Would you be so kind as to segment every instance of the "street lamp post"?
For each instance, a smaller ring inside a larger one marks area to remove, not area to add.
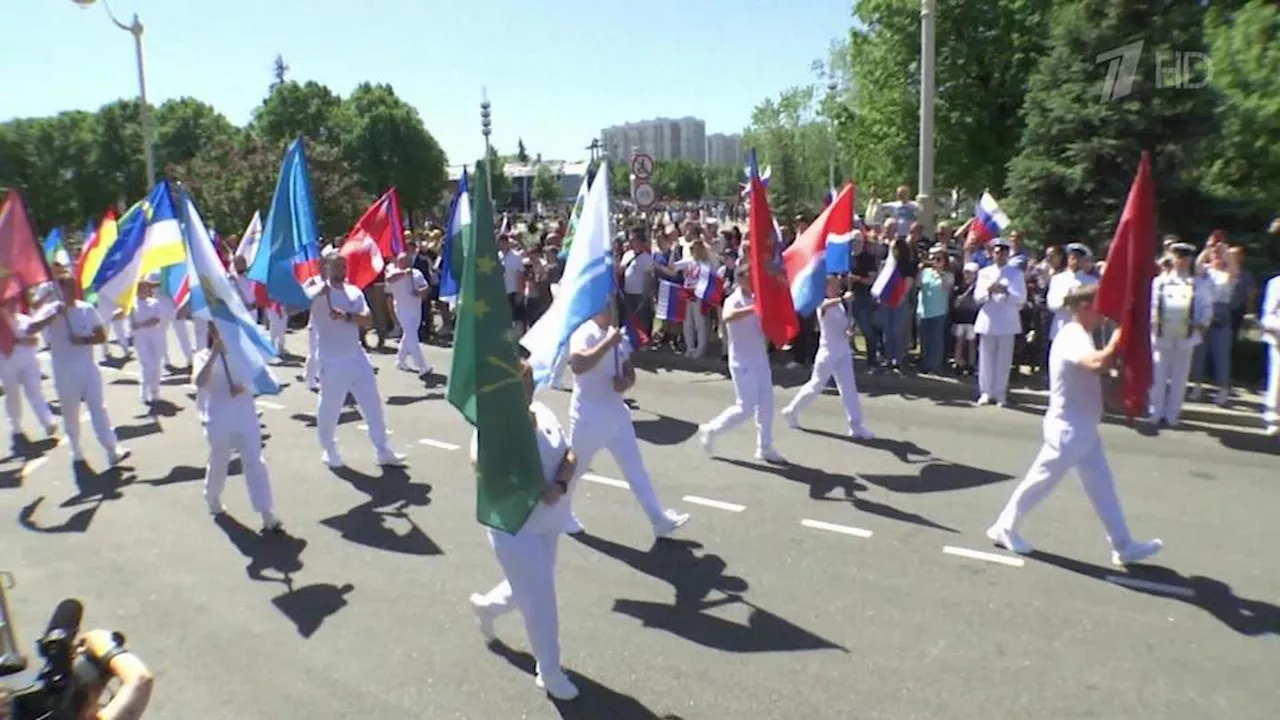
[[[829,117],[828,129],[832,142],[829,163],[829,190],[834,190],[836,181],[835,177],[836,171],[836,157],[838,142],[835,133],[834,106],[838,84],[833,73],[829,78],[827,86],[829,102],[829,107],[831,110],[832,117]],[[834,196],[832,200],[834,203]]]
[[[918,199],[920,206],[920,221],[927,234],[932,236],[934,229],[934,204],[932,195],[934,178],[934,115],[936,92],[935,81],[936,49],[935,21],[937,9],[936,0],[921,0],[921,62],[919,134]]]
[[[491,132],[491,106],[487,96],[487,89],[482,88],[481,117],[482,133],[484,137],[485,147],[485,154],[486,190],[492,199],[492,170],[490,138]]]
[[[143,41],[144,28],[137,14],[133,14],[132,23],[127,25],[119,20],[111,10],[106,0],[102,0],[102,4],[111,20],[116,26],[132,35],[135,42],[136,57],[141,107],[141,120],[143,128],[145,158],[148,187],[155,185],[156,176],[153,146],[154,142],[147,93]],[[80,8],[89,8],[98,0],[71,0]]]

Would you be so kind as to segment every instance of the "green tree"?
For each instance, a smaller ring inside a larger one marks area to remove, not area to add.
[[[630,195],[630,167],[625,163],[609,164],[610,186],[613,194],[618,197],[626,197]]]
[[[158,168],[163,169],[169,165],[189,162],[199,154],[224,140],[234,138],[237,131],[230,121],[211,106],[194,98],[182,98],[166,101],[152,113],[154,133],[154,149]]]
[[[690,201],[703,199],[706,187],[706,183],[702,167],[686,159],[656,163],[654,178],[650,180],[661,197],[667,197]]]
[[[491,170],[491,196],[494,200],[494,208],[503,209],[511,205],[512,187],[512,181],[505,173],[506,160],[502,157],[494,147],[490,146],[488,152],[487,157]],[[483,176],[477,175],[474,182],[478,183],[483,181]],[[475,167],[481,167],[478,160]]]
[[[779,217],[813,213],[818,209],[829,186],[830,161],[835,152],[835,139],[830,123],[816,114],[816,87],[801,86],[786,90],[776,99],[767,99],[753,110],[750,124],[744,136],[744,146],[757,150],[759,167],[771,166],[770,195],[771,207]]]
[[[272,89],[260,107],[255,111],[251,128],[264,141],[284,147],[296,137],[306,137],[321,143],[339,143],[338,117],[342,107],[342,99],[325,86],[310,80],[303,85],[295,81],[286,81]]]
[[[708,166],[704,169],[705,183],[705,193],[707,197],[723,199],[736,199],[740,192],[740,183],[745,181],[742,167],[735,165],[731,166]]]
[[[285,62],[282,54],[277,54],[274,60],[272,73],[273,81],[269,89],[274,90],[285,83],[287,80],[287,75],[290,68]]]
[[[529,163],[529,157],[525,146],[522,139],[518,139],[518,143],[516,157],[517,161],[521,163]]]
[[[540,165],[536,168],[533,184],[533,197],[535,201],[550,205],[554,205],[562,200],[562,196],[560,184],[555,175],[547,165]]]

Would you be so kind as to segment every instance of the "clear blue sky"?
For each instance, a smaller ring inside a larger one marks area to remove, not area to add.
[[[390,83],[399,95],[416,108],[453,163],[470,162],[480,154],[479,103],[481,85],[487,86],[494,109],[494,144],[511,153],[520,136],[530,152],[557,159],[586,157],[585,145],[605,126],[659,116],[696,116],[706,120],[708,132],[740,132],[757,102],[791,85],[811,82],[810,62],[825,57],[830,41],[845,34],[851,22],[851,0],[358,0],[113,0],[110,7],[125,23],[137,11],[145,26],[149,98],[155,104],[174,97],[193,96],[213,105],[239,126],[247,122],[267,91],[274,55],[283,54],[294,80],[317,80],[344,96],[362,80]],[[66,109],[95,109],[117,98],[137,96],[137,84],[132,37],[112,25],[101,5],[81,10],[70,0],[26,0],[4,3],[5,40],[0,43],[0,65],[10,73],[10,83],[0,98],[0,120],[53,114]]]

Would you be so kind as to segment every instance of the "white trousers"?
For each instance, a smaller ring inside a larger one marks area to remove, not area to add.
[[[321,448],[332,455],[337,455],[336,429],[347,395],[353,396],[368,427],[368,435],[380,458],[389,457],[394,454],[387,442],[387,435],[381,398],[372,365],[367,356],[361,354],[335,361],[321,361],[323,365],[320,371],[320,389],[317,410],[317,429]]]
[[[412,306],[404,309],[397,303],[396,308],[396,316],[402,330],[397,357],[397,363],[402,366],[406,364],[406,359],[410,360],[414,368],[421,372],[426,370],[428,366],[422,353],[418,332],[421,321],[421,306]]]
[[[135,330],[133,339],[140,367],[141,376],[140,385],[142,402],[147,403],[158,399],[163,369],[165,349],[164,329],[161,325]]]
[[[487,532],[505,576],[504,580],[483,596],[485,608],[495,617],[506,614],[518,608],[522,616],[533,655],[540,668],[560,669],[561,665],[555,571],[559,533],[521,533],[514,535],[491,529]]]
[[[166,363],[177,366],[170,361],[168,337],[170,328],[176,337],[179,350],[184,360],[184,366],[190,366],[194,355],[190,333],[189,335],[191,320],[175,319],[163,325],[164,329],[162,333],[163,343],[163,357]]]
[[[59,401],[64,428],[73,459],[78,461],[83,459],[80,431],[80,412],[82,403],[86,406],[96,438],[105,451],[111,456],[117,449],[117,440],[104,404],[102,379],[98,367],[91,362],[75,362],[60,364],[55,360],[53,365],[55,390]]]
[[[209,404],[208,420],[204,431],[209,447],[209,456],[204,487],[204,498],[212,504],[220,502],[227,478],[228,465],[234,454],[239,454],[252,507],[257,513],[269,513],[274,508],[268,470],[263,459],[261,430],[252,396],[247,394],[230,400],[223,399]]]
[[[110,334],[114,336],[117,346],[127,353],[130,346],[128,328],[123,318],[117,319],[113,317],[118,308],[114,303],[107,299],[100,297],[98,301],[98,312],[103,324],[109,328]],[[110,357],[109,342],[103,344],[102,348],[104,357]]]
[[[729,367],[735,395],[735,403],[706,424],[707,430],[714,436],[739,425],[753,414],[757,429],[757,449],[762,450],[771,448],[773,444],[772,428],[774,407],[771,368],[765,363]]]
[[[1087,495],[1105,529],[1113,550],[1124,550],[1132,540],[1117,494],[1113,475],[1106,460],[1103,445],[1096,426],[1078,428],[1066,423],[1045,421],[1043,445],[1023,481],[1016,487],[996,523],[997,529],[1015,531],[1023,517],[1048,496],[1060,481],[1073,469],[1077,471]]]
[[[209,335],[209,321],[205,319],[196,318],[192,320],[194,328],[195,344],[196,349],[203,349],[208,347]]]
[[[706,351],[708,340],[708,316],[704,314],[701,301],[686,299],[686,307],[685,318],[682,324],[682,332],[687,352],[703,355]]]
[[[787,414],[797,414],[803,410],[824,391],[829,380],[834,376],[841,400],[851,429],[858,429],[862,427],[863,421],[854,370],[852,353],[844,353],[834,356],[826,352],[821,352],[816,356],[810,379],[800,390],[783,411]]]
[[[43,431],[54,425],[54,418],[42,390],[42,375],[38,360],[33,356],[15,360],[13,357],[0,361],[0,381],[5,389],[4,401],[5,409],[10,421],[12,435],[22,434],[22,393],[26,397],[37,417]]]
[[[1280,426],[1280,345],[1268,344],[1268,359],[1267,382],[1263,400],[1264,420],[1269,427]]]
[[[1016,335],[1002,335],[982,334],[979,338],[979,392],[1000,403],[1006,402]]]
[[[663,509],[643,462],[633,424],[624,405],[614,416],[587,415],[580,417],[570,416],[568,432],[569,441],[577,460],[577,466],[584,473],[595,456],[600,450],[608,450],[618,465],[625,480],[653,526],[657,529],[665,520]]]
[[[278,355],[282,356],[286,354],[286,340],[288,324],[288,314],[282,311],[270,310],[265,310],[267,317],[268,333]]]
[[[304,378],[309,387],[313,386],[319,383],[320,371],[320,365],[318,351],[318,341],[317,332],[314,326],[308,326],[308,352],[303,371]]]
[[[1152,338],[1153,364],[1153,383],[1149,396],[1149,417],[1154,421],[1163,420],[1171,424],[1176,423],[1180,414],[1185,396],[1193,353],[1198,340],[1186,338]]]

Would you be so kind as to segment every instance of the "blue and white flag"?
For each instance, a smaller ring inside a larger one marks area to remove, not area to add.
[[[231,365],[250,376],[255,395],[275,395],[281,390],[268,365],[268,360],[276,356],[274,345],[268,336],[250,315],[238,290],[229,278],[197,209],[186,193],[182,190],[179,211],[186,250],[190,285],[188,301],[192,317],[211,321],[217,329]]]
[[[455,196],[452,202],[448,225],[442,247],[440,260],[439,299],[452,306],[456,304],[460,291],[460,283],[457,276],[461,269],[462,236],[467,227],[471,224],[471,207],[467,173],[465,167]]]
[[[538,321],[524,335],[520,343],[530,354],[528,360],[533,370],[536,385],[540,390],[551,382],[554,370],[566,352],[570,335],[590,318],[608,307],[614,292],[613,262],[610,254],[612,245],[608,162],[603,162],[590,187],[565,265],[558,292],[551,305]]]

